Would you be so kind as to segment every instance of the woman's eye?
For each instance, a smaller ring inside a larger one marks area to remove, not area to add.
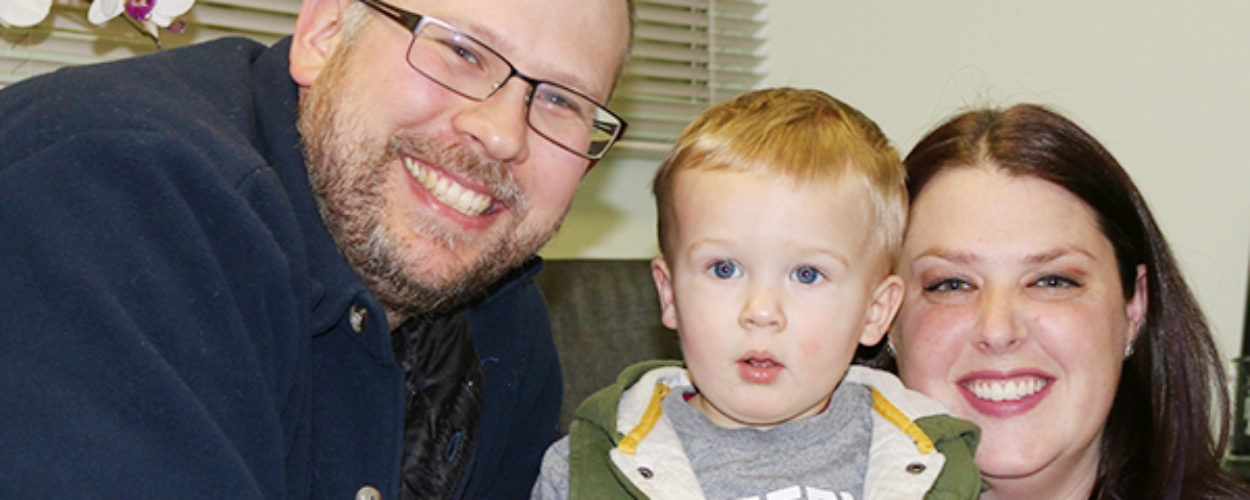
[[[949,292],[969,290],[972,289],[972,284],[960,278],[949,278],[928,284],[924,287],[924,291],[929,292]]]
[[[814,284],[824,280],[824,274],[817,269],[811,266],[801,266],[792,271],[792,278],[802,284]]]
[[[717,261],[710,266],[709,268],[716,277],[720,279],[730,279],[740,274],[740,270],[735,263],[728,261]]]
[[[1078,282],[1072,279],[1056,275],[1046,275],[1034,281],[1033,286],[1041,288],[1077,288],[1081,286]]]

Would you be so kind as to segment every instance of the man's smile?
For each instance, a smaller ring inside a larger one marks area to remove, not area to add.
[[[468,217],[476,217],[485,215],[492,212],[493,201],[492,197],[462,184],[455,179],[436,169],[425,165],[405,155],[402,160],[409,173],[436,199],[443,204]]]

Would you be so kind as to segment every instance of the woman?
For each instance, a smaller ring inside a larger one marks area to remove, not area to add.
[[[958,115],[926,136],[907,157],[911,218],[898,270],[908,283],[904,303],[891,337],[903,382],[937,399],[983,428],[976,460],[989,486],[984,498],[1245,498],[1250,492],[1218,468],[1228,438],[1228,403],[1222,363],[1201,313],[1143,199],[1119,164],[1097,141],[1067,119],[1036,105],[1019,105],[1003,111],[983,110]]]

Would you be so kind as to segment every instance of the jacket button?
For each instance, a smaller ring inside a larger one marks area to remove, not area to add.
[[[654,475],[653,471],[649,468],[644,466],[637,469],[640,475],[645,479],[651,479]]]
[[[913,474],[920,474],[926,470],[926,466],[922,463],[911,463],[906,466],[906,472]]]
[[[366,308],[358,304],[353,304],[350,309],[349,316],[350,325],[354,332],[359,333],[363,332],[367,325],[368,321],[368,312]]]
[[[355,496],[355,500],[381,500],[382,496],[379,490],[371,486],[364,486],[358,490]]]

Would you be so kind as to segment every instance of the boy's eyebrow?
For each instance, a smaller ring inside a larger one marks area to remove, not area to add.
[[[730,240],[718,239],[702,239],[690,243],[687,250],[692,253],[702,249],[703,247],[712,246],[725,246],[730,244]]]
[[[823,248],[815,248],[810,252],[826,255],[837,261],[843,268],[850,268],[850,260],[843,255],[835,251]]]

